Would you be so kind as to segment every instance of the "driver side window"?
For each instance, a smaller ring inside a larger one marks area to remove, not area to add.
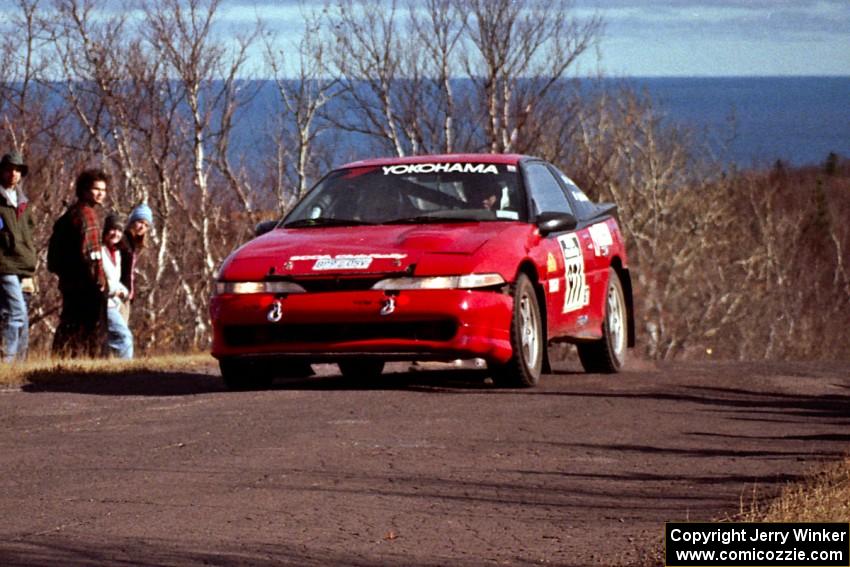
[[[532,200],[533,218],[544,212],[560,212],[574,214],[570,205],[559,184],[547,166],[541,163],[533,163],[526,165],[525,170],[527,185]]]

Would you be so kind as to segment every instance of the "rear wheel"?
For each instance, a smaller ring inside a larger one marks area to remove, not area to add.
[[[260,363],[256,361],[248,359],[222,359],[219,361],[220,371],[225,385],[229,390],[236,391],[242,391],[266,389],[270,387],[273,381],[272,374]]]
[[[378,378],[383,371],[385,364],[384,360],[376,359],[371,359],[366,358],[362,359],[355,359],[339,360],[338,366],[342,375],[347,378],[362,379],[368,380]]]
[[[619,371],[625,362],[627,342],[627,327],[628,315],[621,282],[616,271],[609,268],[609,280],[607,292],[603,325],[603,337],[596,341],[576,345],[582,365],[587,372],[596,373],[615,373]]]
[[[538,384],[542,371],[545,344],[541,313],[533,284],[525,274],[520,274],[517,279],[514,292],[514,306],[510,329],[510,339],[513,353],[511,359],[506,364],[491,364],[490,367],[496,384],[509,387],[531,387]]]

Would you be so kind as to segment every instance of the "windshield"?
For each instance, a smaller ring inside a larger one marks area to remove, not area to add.
[[[332,172],[315,187],[293,210],[284,221],[284,227],[354,224],[386,224],[412,222],[448,222],[518,220],[525,217],[525,208],[519,193],[516,166],[500,164],[460,163],[427,163],[363,167]]]

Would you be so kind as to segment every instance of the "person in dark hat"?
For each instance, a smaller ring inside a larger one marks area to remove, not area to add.
[[[122,238],[123,225],[119,216],[115,213],[111,213],[105,218],[103,232],[102,261],[108,287],[107,318],[107,345],[111,354],[119,358],[128,359],[133,358],[133,337],[128,325],[121,312],[121,308],[129,299],[129,290],[121,283],[122,265],[122,258],[119,248],[119,244]]]
[[[77,200],[54,225],[54,236],[60,228],[68,234],[60,240],[67,246],[59,255],[66,261],[51,266],[51,250],[48,250],[48,269],[58,274],[63,303],[59,322],[51,349],[55,357],[98,357],[106,355],[107,329],[107,293],[108,287],[102,261],[102,238],[103,216],[102,205],[106,198],[110,176],[101,169],[87,169],[78,175],[75,185]]]
[[[0,355],[5,363],[26,359],[28,347],[29,327],[27,296],[32,292],[36,261],[36,253],[33,236],[34,226],[27,197],[20,186],[23,178],[27,176],[29,169],[19,152],[13,151],[0,157],[0,343]]]

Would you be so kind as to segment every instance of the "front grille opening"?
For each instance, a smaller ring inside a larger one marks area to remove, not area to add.
[[[349,275],[312,277],[308,276],[288,277],[270,277],[269,280],[276,281],[287,281],[296,283],[302,287],[308,292],[313,293],[344,291],[359,291],[370,290],[378,282],[388,277],[393,277],[412,274],[412,270],[408,269],[402,272],[375,273],[367,275]]]
[[[447,341],[452,339],[457,331],[457,322],[450,320],[435,320],[433,321],[360,323],[306,324],[276,324],[243,326],[235,325],[225,327],[223,331],[225,341],[230,345],[236,347],[255,345],[290,343],[314,343],[347,342],[387,339],[394,339],[420,341]]]
[[[315,293],[341,291],[357,291],[370,290],[374,284],[384,278],[382,277],[332,278],[319,278],[315,279],[305,278],[299,278],[293,280],[304,288],[308,292]]]

